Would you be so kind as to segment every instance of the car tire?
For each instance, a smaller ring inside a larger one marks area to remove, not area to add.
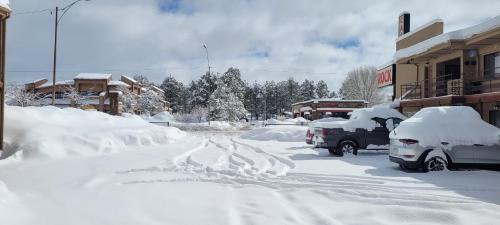
[[[408,168],[404,165],[403,164],[399,164],[400,169],[403,170],[408,170]]]
[[[435,156],[428,159],[428,160],[424,162],[424,165],[423,170],[426,172],[437,171],[441,171],[445,170],[448,166],[447,160],[442,158],[443,157]]]
[[[336,155],[337,154],[336,149],[332,148],[328,148],[329,153],[333,155]]]
[[[355,143],[351,141],[342,141],[337,149],[337,155],[340,156],[344,156],[342,155],[347,154],[351,153],[357,155],[357,147]]]

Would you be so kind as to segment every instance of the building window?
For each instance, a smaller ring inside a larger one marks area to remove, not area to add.
[[[491,78],[500,77],[500,53],[498,52],[490,54],[484,56],[484,77],[487,78]]]

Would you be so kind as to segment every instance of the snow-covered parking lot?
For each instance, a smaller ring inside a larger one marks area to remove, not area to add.
[[[500,219],[500,173],[493,171],[454,171],[430,173],[413,173],[400,171],[396,164],[389,163],[387,152],[361,151],[359,155],[340,158],[329,156],[326,151],[317,151],[300,142],[257,141],[239,138],[238,134],[226,134],[218,132],[187,135],[168,145],[154,145],[140,149],[107,154],[52,159],[8,160],[0,162],[0,224],[223,224],[496,224]]]

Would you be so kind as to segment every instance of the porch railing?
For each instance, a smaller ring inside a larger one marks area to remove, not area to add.
[[[500,92],[500,74],[494,74],[497,76],[476,78],[475,74],[449,74],[430,79],[426,79],[418,82],[414,82],[401,85],[401,95],[402,99],[418,99],[451,95],[468,95],[495,92]]]

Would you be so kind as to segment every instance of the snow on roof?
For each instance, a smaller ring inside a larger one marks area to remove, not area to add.
[[[164,91],[160,88],[156,86],[152,85],[151,84],[150,88],[158,92],[164,93]]]
[[[470,38],[475,35],[489,31],[500,27],[500,15],[487,21],[474,26],[442,34],[426,40],[416,44],[407,48],[401,49],[397,51],[394,56],[394,61],[397,61],[401,59],[422,53],[428,50],[437,45],[449,42],[451,40],[461,40]]]
[[[125,83],[126,82],[118,81],[111,81],[107,84],[109,85],[116,86],[120,86],[129,87],[131,86]]]
[[[134,79],[125,75],[123,75],[121,76],[129,80],[134,83],[139,83]]]
[[[9,6],[10,2],[9,4],[9,0],[0,0],[0,7],[2,7],[9,10],[9,11],[11,10]]]
[[[72,80],[66,80],[64,81],[56,81],[55,85],[57,86],[58,85],[73,85],[74,83],[74,81]],[[43,84],[38,87],[39,88],[51,87],[53,83],[51,82],[47,82]]]
[[[112,75],[110,74],[91,73],[90,73],[80,73],[74,78],[77,79],[82,79],[93,80],[110,79]]]
[[[418,140],[420,145],[424,147],[437,146],[442,146],[440,142],[446,142],[450,143],[445,147],[451,147],[457,145],[471,145],[476,144],[493,145],[495,144],[500,145],[500,129],[483,121],[479,113],[470,107],[464,106],[449,106],[445,107],[431,107],[422,109],[410,118],[402,122],[389,136],[394,139],[405,139],[405,138]]]
[[[305,101],[299,102],[298,102],[291,105],[296,105],[301,104],[313,102],[315,103],[322,102],[354,102],[363,103],[367,104],[368,102],[364,100],[345,100],[338,98],[322,98],[318,99],[313,99]]]
[[[431,21],[414,29],[411,31],[400,36],[395,40],[398,41],[399,41],[403,39],[407,38],[407,37],[412,35],[435,23],[439,23],[439,22],[443,23],[443,20],[441,19],[435,19]]]

